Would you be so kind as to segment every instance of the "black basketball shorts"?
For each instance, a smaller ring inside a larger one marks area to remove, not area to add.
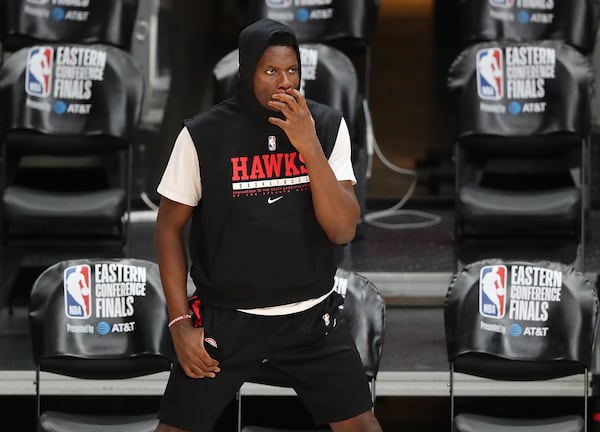
[[[332,293],[327,299],[307,311],[281,316],[259,316],[234,310],[204,306],[203,314],[205,338],[205,346],[210,354],[219,361],[220,371],[215,378],[196,379],[188,377],[177,363],[173,366],[161,404],[159,418],[165,423],[190,432],[210,432],[224,409],[231,402],[241,385],[260,374],[265,362],[296,391],[318,425],[349,419],[372,408],[370,389],[360,358],[348,329],[339,318],[339,307],[344,301],[338,293]]]

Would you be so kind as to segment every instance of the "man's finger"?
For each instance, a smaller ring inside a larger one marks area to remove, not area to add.
[[[298,100],[292,95],[288,93],[277,93],[273,95],[274,102],[279,102],[284,105],[290,109],[294,107],[298,106]]]
[[[291,88],[291,89],[286,90],[286,93],[293,97],[294,101],[299,105],[305,103],[305,99],[303,95],[300,91],[295,88]]]
[[[270,123],[279,127],[282,128],[285,126],[285,121],[277,117],[269,117],[269,119],[268,119]]]

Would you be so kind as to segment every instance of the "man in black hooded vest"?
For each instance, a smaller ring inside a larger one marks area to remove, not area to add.
[[[336,319],[344,299],[332,289],[336,266],[333,245],[352,241],[361,212],[352,186],[356,183],[350,160],[350,141],[347,126],[340,112],[304,98],[299,90],[301,73],[299,47],[294,33],[286,26],[271,20],[261,20],[244,29],[239,36],[239,82],[236,96],[185,122],[157,191],[162,195],[156,226],[156,244],[162,282],[168,305],[171,332],[177,356],[161,405],[157,431],[211,431],[219,416],[244,381],[252,377],[265,361],[286,376],[319,425],[329,423],[335,432],[377,432],[382,431],[372,412],[370,392],[359,355],[347,328]],[[197,291],[189,299],[187,293],[187,257],[183,235],[187,221],[191,221],[189,243],[191,263],[190,274]]]

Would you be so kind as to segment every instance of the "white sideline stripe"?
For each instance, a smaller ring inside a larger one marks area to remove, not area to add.
[[[143,211],[132,211],[130,215],[130,221],[136,223],[134,222],[141,223],[155,223],[157,215],[157,211],[151,210],[145,210]]]
[[[452,278],[453,274],[448,272],[377,272],[359,272],[375,284],[383,297],[410,297],[417,296],[421,298],[437,298],[442,299],[446,297],[447,290]]]
[[[43,372],[41,392],[45,395],[119,396],[162,396],[169,373],[164,372],[144,377],[118,380],[86,380],[61,376]],[[457,374],[455,378],[455,396],[559,396],[574,397],[583,395],[583,375],[538,382],[501,382]],[[382,397],[426,396],[441,397],[449,397],[449,372],[384,372],[378,374],[376,388],[377,396]],[[35,371],[0,371],[0,395],[16,395],[31,396],[35,395]],[[290,396],[295,394],[290,389],[247,383],[242,388],[242,394],[250,396]]]

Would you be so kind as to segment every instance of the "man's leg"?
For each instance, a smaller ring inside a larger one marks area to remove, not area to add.
[[[160,422],[155,430],[155,432],[186,432],[185,430],[179,429],[175,427],[167,425],[167,424]]]
[[[334,432],[382,432],[382,429],[372,411],[370,410],[351,418],[343,421],[330,423],[330,426]]]
[[[339,306],[342,302],[340,294],[332,294],[328,299],[308,310],[289,317],[286,322],[282,322],[276,335],[272,339],[281,348],[270,355],[270,367],[286,378],[290,386],[294,388],[313,418],[317,425],[329,424],[335,432],[381,432],[381,428],[372,411],[372,398],[366,374],[354,341],[345,322],[339,319]]]

